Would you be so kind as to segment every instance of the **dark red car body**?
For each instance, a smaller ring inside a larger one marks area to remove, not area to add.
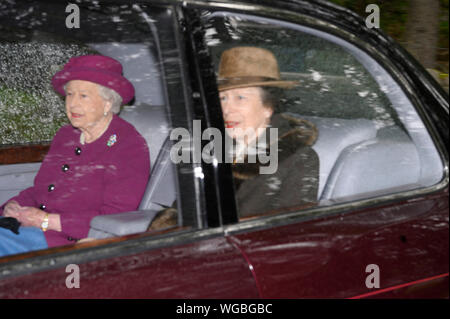
[[[416,191],[315,209],[307,212],[293,212],[236,222],[236,210],[233,203],[226,202],[234,195],[226,191],[230,181],[227,169],[205,167],[205,187],[220,184],[219,190],[225,194],[219,200],[205,192],[205,197],[200,199],[206,208],[209,227],[198,229],[178,229],[157,234],[147,233],[58,248],[0,259],[0,298],[449,298],[448,117],[448,99],[419,65],[380,33],[368,32],[355,17],[344,10],[338,10],[323,3],[312,3],[301,1],[262,1],[261,6],[297,11],[335,23],[350,32],[359,33],[361,40],[375,46],[405,73],[410,82],[403,84],[428,108],[424,110],[431,122],[445,153],[446,178],[439,185],[424,191]],[[190,39],[187,53],[193,86],[201,86],[208,93],[208,76],[200,77],[208,67],[197,61],[201,61],[201,41],[195,41],[194,27],[187,22],[184,36]],[[80,288],[68,289],[66,283],[68,263],[80,266]],[[380,287],[368,288],[365,282],[371,273],[365,270],[373,264],[379,267]],[[217,103],[217,96],[205,95],[205,103]],[[185,11],[182,1],[172,1],[170,5]],[[220,4],[214,2],[197,4],[203,6]],[[197,5],[186,0],[187,7]],[[222,1],[226,5],[233,7],[232,2]],[[255,2],[246,1],[249,6]],[[191,30],[191,36],[185,34]]]
[[[358,298],[363,297],[380,298],[448,298],[448,233],[445,228],[448,209],[447,192],[408,202],[328,217],[320,218],[311,221],[227,236],[206,235],[214,238],[198,240],[188,244],[153,249],[129,255],[105,258],[80,264],[80,289],[67,289],[65,282],[68,275],[63,267],[2,279],[2,297],[15,298],[247,298]],[[374,263],[380,267],[380,289],[370,290],[364,284],[368,273],[365,272],[366,265]],[[336,226],[335,219],[339,219],[339,227]]]

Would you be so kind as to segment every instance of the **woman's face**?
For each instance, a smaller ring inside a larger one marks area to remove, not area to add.
[[[65,101],[66,107],[66,112],[69,120],[74,127],[81,129],[91,129],[94,127],[104,119],[104,113],[109,111],[111,108],[111,103],[104,100],[99,94],[97,84],[88,81],[78,80],[71,80],[66,86],[66,97]]]
[[[250,129],[257,134],[257,129],[267,127],[273,112],[272,108],[263,105],[261,98],[261,88],[257,87],[248,87],[242,88],[231,89],[220,92],[221,105],[224,119],[228,134],[233,138],[237,138],[246,130]]]

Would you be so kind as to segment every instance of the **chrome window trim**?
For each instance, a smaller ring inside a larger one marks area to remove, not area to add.
[[[16,277],[65,267],[69,264],[75,263],[80,265],[91,262],[106,260],[119,257],[131,256],[153,250],[162,248],[185,245],[195,242],[214,238],[223,235],[223,229],[220,227],[217,228],[203,229],[192,229],[177,231],[159,235],[155,235],[151,233],[144,233],[126,236],[126,237],[132,237],[119,242],[102,244],[91,247],[81,248],[77,249],[77,245],[73,246],[59,247],[54,253],[51,249],[47,250],[42,250],[42,255],[26,258],[26,255],[33,255],[33,252],[24,254],[24,258],[19,260],[11,261],[6,263],[1,261],[2,258],[7,259],[8,256],[0,258],[0,276],[0,280],[7,278]]]

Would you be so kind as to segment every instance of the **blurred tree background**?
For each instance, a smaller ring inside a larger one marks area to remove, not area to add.
[[[363,17],[367,17],[370,13],[365,12],[366,6],[370,4],[375,4],[379,6],[380,10],[380,28],[400,43],[421,62],[444,87],[448,92],[449,54],[449,0],[327,0],[347,8],[357,13]]]

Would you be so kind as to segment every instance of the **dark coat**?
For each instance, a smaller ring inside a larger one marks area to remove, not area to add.
[[[254,163],[237,163],[232,166],[239,212],[239,217],[245,217],[291,210],[298,210],[302,208],[313,206],[317,201],[319,178],[319,159],[316,153],[311,147],[317,138],[317,129],[311,122],[290,116],[286,114],[274,114],[271,120],[271,127],[278,128],[278,168],[274,174],[260,174],[260,166],[269,164],[261,164],[258,160]],[[267,131],[266,136],[270,136]]]

